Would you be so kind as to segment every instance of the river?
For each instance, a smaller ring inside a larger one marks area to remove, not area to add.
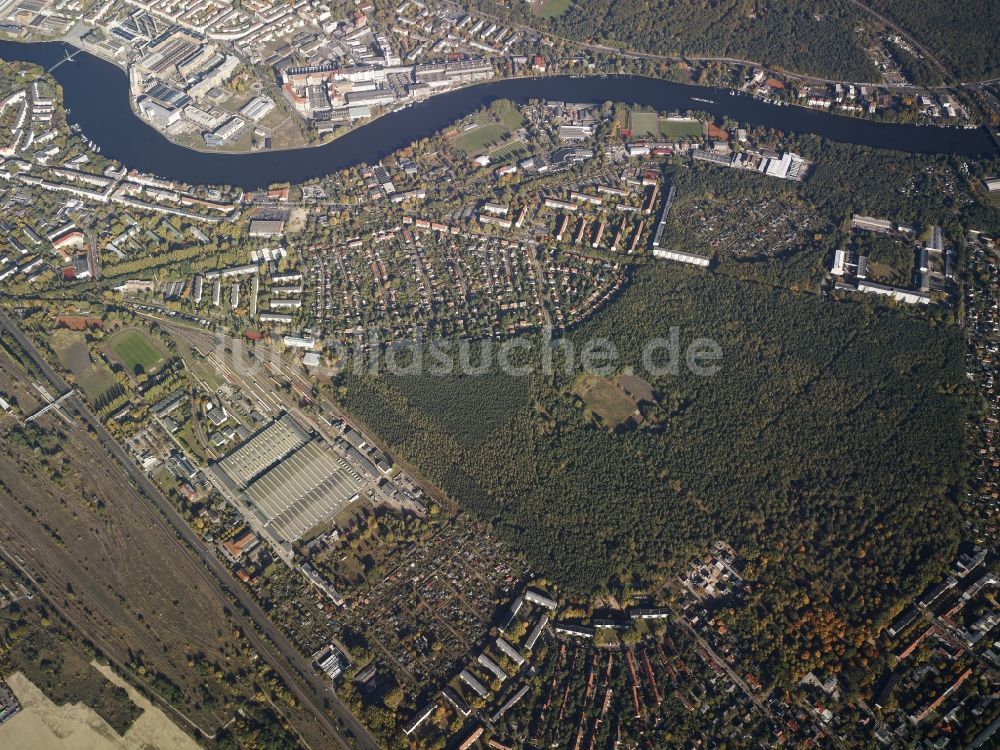
[[[101,147],[101,153],[131,168],[191,184],[215,184],[257,189],[276,182],[298,183],[361,163],[371,164],[414,141],[430,136],[478,108],[500,98],[522,103],[535,99],[601,103],[615,101],[652,107],[659,111],[699,110],[738,121],[789,132],[812,133],[831,140],[916,153],[955,154],[972,157],[993,151],[993,145],[984,129],[963,129],[877,123],[794,106],[777,106],[742,95],[731,96],[729,90],[697,86],[635,76],[522,78],[496,81],[448,92],[376,119],[323,146],[293,150],[230,154],[201,152],[173,144],[134,114],[129,103],[128,78],[119,67],[83,51],[72,61],[60,65],[52,72],[62,87],[70,122],[79,125],[83,134]],[[66,45],[54,42],[26,44],[0,41],[0,59],[32,62],[48,68],[63,58]]]

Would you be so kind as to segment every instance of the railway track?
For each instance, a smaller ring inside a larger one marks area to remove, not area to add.
[[[190,568],[221,604],[228,609],[254,647],[314,716],[335,745],[342,750],[378,750],[379,746],[375,739],[326,683],[315,673],[306,659],[271,621],[253,598],[231,575],[212,550],[208,548],[139,467],[130,458],[78,396],[74,394],[64,401],[64,410],[78,418],[89,427],[108,454],[106,468],[109,473],[124,471],[143,497],[150,522],[169,532],[184,559],[191,560],[192,552],[201,563]],[[5,328],[60,396],[71,390],[6,312],[0,312],[0,327]]]

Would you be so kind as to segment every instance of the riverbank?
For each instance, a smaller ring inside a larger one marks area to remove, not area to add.
[[[713,116],[787,132],[810,133],[835,141],[914,153],[940,153],[974,157],[995,150],[986,131],[879,123],[793,106],[779,106],[723,89],[634,76],[508,78],[456,89],[373,119],[322,145],[297,149],[236,154],[193,150],[173,143],[133,113],[126,74],[118,67],[82,50],[71,63],[62,64],[52,72],[62,87],[70,123],[78,124],[83,135],[100,147],[102,154],[134,169],[190,184],[232,185],[251,190],[282,182],[300,183],[363,163],[373,164],[411,142],[432,136],[473,111],[501,98],[523,105],[532,99],[601,103],[611,101],[650,107],[660,112],[698,110]],[[30,61],[48,69],[63,57],[63,44],[0,42],[0,59]]]

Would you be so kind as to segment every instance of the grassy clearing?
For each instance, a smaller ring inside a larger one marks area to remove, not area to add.
[[[608,379],[590,374],[581,374],[572,386],[572,392],[583,400],[590,411],[596,415],[611,429],[615,429],[622,425],[632,416],[636,409],[636,404],[621,389]]]
[[[131,373],[150,372],[163,363],[165,358],[161,350],[145,332],[137,328],[127,328],[115,334],[108,343],[106,349]]]
[[[92,363],[84,335],[78,332],[58,329],[52,333],[51,345],[57,356],[62,367],[79,377],[89,369]]]
[[[113,374],[104,364],[95,364],[89,371],[79,378],[79,383],[89,401],[95,403],[100,400],[112,389],[119,385]]]
[[[532,12],[536,15],[545,18],[552,18],[560,16],[567,12],[572,4],[572,0],[535,0],[532,4]]]
[[[634,138],[661,138],[671,140],[689,138],[701,138],[704,134],[704,124],[699,120],[693,118],[675,119],[661,119],[657,113],[629,110],[627,114],[627,126]]]
[[[196,362],[190,366],[191,372],[200,380],[209,386],[213,391],[218,388],[226,382],[218,373],[214,367],[213,367],[204,360]]]

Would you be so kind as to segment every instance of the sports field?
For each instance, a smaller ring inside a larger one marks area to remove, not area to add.
[[[694,118],[661,118],[657,113],[634,110],[628,110],[628,128],[631,132],[633,138],[661,138],[669,140],[688,138],[701,138],[704,134],[704,125],[701,121]]]
[[[668,139],[695,138],[701,138],[704,133],[704,126],[702,122],[693,118],[691,119],[680,119],[676,120],[666,119],[660,119],[659,126],[661,137]]]
[[[490,152],[491,161],[498,162],[526,156],[530,153],[524,143],[518,140],[514,140]]]
[[[501,146],[513,132],[522,126],[523,119],[515,107],[509,107],[502,112],[499,123],[487,115],[483,115],[480,120],[481,124],[458,135],[455,139],[455,146],[472,156]]]
[[[651,137],[655,138],[659,136],[659,116],[654,112],[643,112],[632,110],[629,114],[629,128],[634,138]]]
[[[113,335],[106,346],[106,351],[123,365],[128,372],[136,374],[143,372],[149,372],[161,365],[165,358],[161,350],[148,334],[137,328],[126,328]]]
[[[499,145],[508,135],[508,131],[501,123],[489,123],[463,133],[455,138],[456,146],[470,155],[475,155],[491,147]]]

